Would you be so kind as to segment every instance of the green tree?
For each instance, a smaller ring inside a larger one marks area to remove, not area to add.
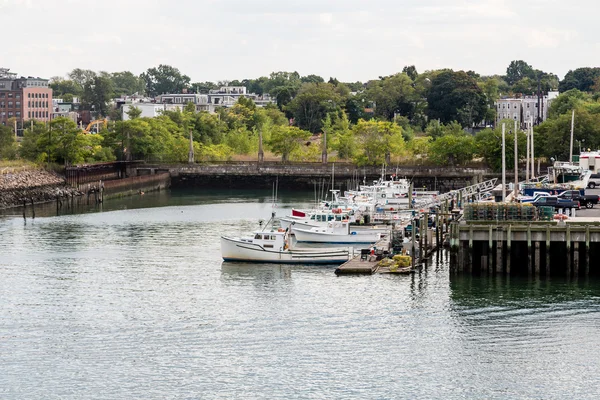
[[[583,68],[578,68],[574,70],[570,70],[559,84],[559,90],[561,93],[573,89],[577,89],[584,92],[588,92],[593,91],[595,81],[600,75],[600,67],[585,67]]]
[[[86,135],[79,129],[74,121],[69,118],[62,117],[51,120],[48,132],[40,133],[37,142],[37,146],[41,151],[39,161],[44,161],[57,162],[63,164],[74,164],[84,162],[89,154],[90,149],[87,145]]]
[[[110,74],[110,78],[112,82],[114,88],[114,92],[116,96],[125,96],[129,95],[140,94],[140,95],[145,93],[146,85],[144,81],[141,77],[135,75],[129,71],[125,71],[121,72],[117,72]]]
[[[141,117],[142,111],[141,109],[135,106],[131,107],[130,107],[126,113],[128,116],[130,120],[132,120]]]
[[[264,91],[268,93],[275,98],[278,106],[282,109],[295,97],[302,83],[299,74],[296,72],[282,72],[275,72],[271,73],[269,78],[264,85]]]
[[[53,98],[61,98],[65,101],[68,102],[72,101],[73,95],[80,96],[83,92],[83,87],[79,85],[79,84],[72,80],[67,80],[61,77],[52,77],[49,83],[49,87],[53,89]],[[70,95],[70,99],[65,98],[68,95]]]
[[[14,160],[17,154],[17,149],[15,137],[13,130],[8,127],[0,125],[0,160]]]
[[[446,166],[450,166],[463,165],[472,160],[476,152],[475,139],[470,135],[462,132],[460,133],[447,133],[433,141],[429,150],[429,159],[437,165]]]
[[[112,99],[114,95],[114,91],[113,82],[107,76],[96,76],[84,84],[84,89],[81,101],[84,108],[89,110],[92,109],[97,112],[101,116],[107,116],[109,112],[109,103]]]
[[[535,79],[535,73],[533,69],[529,64],[522,60],[514,60],[508,65],[506,72],[506,79],[509,84],[513,85],[524,78]]]
[[[324,83],[324,79],[320,76],[311,74],[303,77],[301,77],[301,82],[304,83]]]
[[[287,108],[292,114],[297,125],[302,129],[307,130],[313,133],[317,133],[321,131],[323,121],[327,113],[335,110],[341,101],[341,96],[336,92],[334,86],[328,83],[305,83]]]
[[[90,70],[75,68],[67,75],[75,84],[79,89],[79,93],[82,93],[85,84],[90,81],[97,76],[96,72]]]
[[[570,113],[574,109],[578,108],[586,102],[592,101],[589,95],[577,89],[572,89],[567,91],[560,94],[557,98],[553,100],[548,111],[549,113],[549,118],[555,118],[563,114]]]
[[[502,121],[506,124],[505,142],[506,146],[506,164],[508,169],[512,169],[514,165],[514,120],[501,121],[495,129],[485,129],[479,132],[475,136],[475,141],[477,154],[481,156],[490,168],[497,172],[502,170]],[[519,159],[525,156],[526,146],[526,134],[519,130],[517,138],[517,147]]]
[[[411,80],[414,81],[418,78],[418,73],[416,67],[413,65],[409,65],[411,66],[405,66],[402,71],[402,73],[403,73],[410,77]]]
[[[366,98],[375,104],[375,115],[383,118],[387,120],[392,120],[397,113],[412,119],[414,111],[415,93],[413,82],[411,78],[405,73],[400,73],[374,81],[370,81],[367,85]]]
[[[191,84],[191,90],[193,93],[204,94],[208,94],[210,90],[218,89],[217,85],[216,84],[212,82],[207,81],[205,82],[196,82]]]
[[[396,124],[392,122],[378,121],[368,121],[360,120],[353,128],[355,136],[360,152],[355,158],[355,162],[360,165],[380,165],[384,163],[390,165],[391,154],[400,154],[404,148],[405,144],[402,135],[402,129]]]
[[[182,74],[177,68],[167,65],[161,64],[156,68],[151,68],[139,76],[146,82],[146,92],[152,96],[169,93],[181,93],[183,89],[188,87],[190,80],[189,76]]]
[[[428,113],[430,119],[439,119],[443,123],[447,123],[453,121],[457,121],[464,127],[471,127],[485,118],[487,108],[485,95],[475,80],[468,75],[463,71],[456,72],[449,70],[440,73],[433,79],[427,98],[429,108]]]
[[[282,157],[282,162],[287,162],[291,153],[299,148],[302,142],[307,140],[311,136],[310,132],[305,131],[293,126],[274,126],[271,132],[269,143],[268,143],[273,153]]]

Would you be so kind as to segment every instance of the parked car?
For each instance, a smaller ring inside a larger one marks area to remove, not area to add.
[[[585,207],[589,209],[593,208],[598,203],[600,199],[598,195],[582,195],[579,190],[568,190],[561,193],[557,196],[560,199],[566,199],[574,201],[579,201],[580,205]]]
[[[531,204],[536,207],[543,206],[553,207],[556,209],[573,209],[571,208],[579,209],[580,205],[579,201],[575,201],[567,199],[561,199],[555,196],[548,196],[546,197],[541,197],[532,203]]]
[[[588,183],[588,187],[592,189],[593,189],[597,186],[600,186],[600,174],[592,174],[589,179]]]

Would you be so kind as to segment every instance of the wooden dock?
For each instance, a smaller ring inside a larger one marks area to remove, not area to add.
[[[417,239],[413,235],[413,239],[416,247],[424,251],[417,251],[418,255],[413,253],[413,261],[410,269],[400,269],[393,271],[388,267],[379,267],[379,261],[374,257],[370,255],[365,259],[361,259],[361,253],[343,264],[335,270],[336,275],[371,275],[376,273],[383,274],[388,274],[409,273],[413,271],[415,266],[419,265],[430,256],[431,253],[441,241],[442,231],[439,219],[435,229],[427,228],[427,235],[423,235]],[[403,236],[404,229],[410,224],[410,221],[406,221],[401,224],[394,227],[395,232],[392,232],[373,245],[377,250],[387,254],[391,254],[392,246],[392,241],[394,233]],[[427,219],[422,217],[422,223],[426,224]]]

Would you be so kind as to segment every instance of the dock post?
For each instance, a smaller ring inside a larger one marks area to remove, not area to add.
[[[440,244],[440,228],[439,224],[440,220],[439,214],[436,213],[435,220],[435,232],[436,242],[436,246],[439,250]]]
[[[538,277],[540,276],[540,243],[539,241],[535,241],[534,248],[535,246],[535,257],[534,261],[535,269],[535,276]]]
[[[35,212],[34,199],[32,198],[30,199],[32,211],[32,219],[35,219]]]
[[[491,225],[489,226],[488,235],[488,241],[489,239],[488,248],[488,255],[489,253],[488,260],[488,273],[494,272],[493,271],[493,229]]]
[[[574,256],[573,257],[573,274],[576,279],[578,277],[579,263],[580,256],[579,251],[579,242],[575,242],[573,245]]]
[[[424,223],[424,231],[425,235],[424,240],[424,253],[421,258],[423,259],[427,257],[427,255],[429,248],[429,243],[428,239],[429,227],[428,228],[429,222],[428,213],[425,213],[423,217]]]
[[[550,273],[550,242],[551,244],[550,239],[551,238],[550,233],[550,228],[549,224],[546,228],[546,277],[549,277]]]
[[[567,276],[570,277],[571,275],[571,267],[572,269],[571,262],[571,237],[570,224],[567,224],[566,236],[567,256]]]
[[[507,231],[507,247],[506,268],[506,273],[509,277],[510,276],[511,270],[511,255],[512,257],[511,248],[511,241],[512,229],[512,225],[509,225]]]
[[[23,218],[26,224],[26,200],[23,200]]]
[[[587,225],[586,228],[586,250],[585,271],[585,276],[588,277],[589,275],[589,271],[590,251],[590,232],[589,225]]]
[[[473,228],[471,225],[469,228],[469,239],[468,248],[469,252],[468,255],[468,261],[467,266],[469,274],[470,273],[472,273],[473,269]]]
[[[423,258],[424,251],[423,246],[424,239],[423,236],[423,218],[421,215],[419,218],[419,261],[422,262]]]
[[[532,258],[531,237],[531,225],[527,225],[527,241],[528,261],[528,275],[531,276],[532,274]]]
[[[416,218],[413,218],[412,222],[411,237],[411,241],[412,245],[411,249],[412,263],[413,268],[415,267],[416,257],[415,258],[416,242]]]
[[[503,258],[503,237],[502,232],[503,232],[502,228],[499,227],[497,230],[496,243],[496,273],[502,273],[503,271],[503,263],[504,265]]]

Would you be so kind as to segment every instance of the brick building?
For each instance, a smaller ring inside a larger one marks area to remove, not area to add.
[[[17,77],[17,74],[11,73],[5,68],[0,68],[0,124],[4,125],[8,125],[11,119],[16,119],[18,130],[21,130],[25,122],[31,120],[36,120],[45,122],[50,121],[52,112],[52,90],[49,86],[49,81],[46,79],[31,77]]]

